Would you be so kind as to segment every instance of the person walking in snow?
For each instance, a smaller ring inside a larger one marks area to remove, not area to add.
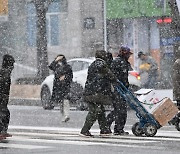
[[[114,86],[114,92],[112,93],[113,103],[113,111],[110,112],[107,116],[107,123],[109,128],[110,128],[114,120],[115,122],[114,131],[114,135],[128,135],[129,133],[124,131],[124,127],[126,122],[127,116],[127,106],[126,102],[120,95],[117,91],[116,88],[116,83]],[[119,51],[118,57],[113,60],[110,67],[112,72],[114,73],[117,79],[123,83],[126,88],[130,87],[129,86],[128,77],[128,72],[131,68],[132,69],[130,64],[128,61],[129,58],[132,53],[131,54],[130,48],[122,46]]]
[[[176,104],[179,110],[180,110],[180,55],[178,52],[177,55],[174,57],[178,57],[177,58],[174,63],[173,66],[173,76],[172,74],[173,82],[173,100],[176,101]],[[171,124],[179,126],[176,128],[179,128],[180,112],[173,118],[173,119],[168,122]],[[180,50],[176,51],[179,52],[179,51]]]
[[[64,55],[60,54],[55,59],[49,66],[50,69],[54,71],[54,76],[53,89],[52,96],[50,102],[50,106],[45,107],[45,109],[53,109],[54,107],[53,102],[57,102],[57,103],[61,104],[61,105],[60,109],[63,116],[62,122],[66,122],[70,120],[69,113],[70,106],[69,103],[70,97],[69,99],[70,87],[73,78],[73,74],[71,66],[68,64],[67,63],[66,59]]]
[[[84,97],[85,102],[88,104],[89,108],[88,114],[87,114],[85,122],[82,129],[81,128],[80,136],[90,137],[94,137],[93,136],[90,132],[91,127],[92,127],[96,120],[98,120],[100,130],[100,134],[101,136],[105,135],[109,135],[112,133],[111,132],[107,126],[105,114],[105,110],[104,105],[112,102],[111,97],[109,96],[111,93],[111,82],[116,82],[116,79],[114,75],[110,70],[107,65],[106,60],[107,56],[106,51],[102,50],[97,50],[95,56],[96,60],[89,66],[87,80],[85,84]]]
[[[11,82],[11,75],[13,68],[14,70],[14,65],[15,61],[12,55],[7,54],[3,56],[2,68],[0,70],[0,139],[6,138],[7,137],[11,137],[12,135],[8,133],[7,132],[9,124],[10,118],[10,112],[7,106],[9,101],[10,88]]]
[[[174,62],[173,67],[173,99],[177,101],[177,106],[180,111],[180,58],[179,58]]]

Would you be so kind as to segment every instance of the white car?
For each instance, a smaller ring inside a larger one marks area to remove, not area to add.
[[[77,102],[76,107],[80,108],[78,109],[83,109],[85,106],[83,102],[84,101],[76,101],[78,100],[82,100],[82,92],[86,81],[88,68],[90,65],[95,59],[93,58],[73,58],[75,59],[68,60],[68,64],[71,65],[73,72],[73,82],[71,86],[71,102]],[[48,105],[50,97],[51,97],[53,86],[54,74],[50,75],[42,82],[41,87],[41,98],[42,106],[44,107]],[[139,75],[137,71],[129,71],[129,77],[128,77],[130,85],[130,89],[134,91],[138,90],[140,86],[140,80]]]

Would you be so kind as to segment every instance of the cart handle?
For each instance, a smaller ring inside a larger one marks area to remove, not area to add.
[[[128,88],[124,86],[124,85],[121,81],[117,80],[117,82],[118,86],[116,87],[117,91],[119,91],[118,88],[119,88],[122,95],[123,95],[128,92],[130,92],[132,94],[128,89]]]

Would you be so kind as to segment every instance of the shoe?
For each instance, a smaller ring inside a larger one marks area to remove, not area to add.
[[[0,141],[4,139],[6,139],[6,137],[1,134],[0,135]]]
[[[12,135],[8,133],[1,133],[1,136],[6,138],[7,137],[12,137]]]
[[[66,116],[62,121],[62,122],[66,122],[70,120],[70,117]]]
[[[50,110],[54,109],[54,106],[52,105],[50,106],[44,106],[45,111],[46,110]]]
[[[121,131],[112,133],[115,135],[129,135],[129,132],[125,132],[124,130]]]
[[[104,136],[109,136],[113,134],[111,133],[100,133],[100,136],[104,137],[102,136],[106,137]]]
[[[80,134],[79,135],[83,137],[88,137],[86,138],[94,137],[94,135],[92,135],[89,131],[87,132],[80,132]]]
[[[111,130],[106,130],[108,131],[102,131],[100,132],[100,136],[108,136],[112,135],[112,134]]]

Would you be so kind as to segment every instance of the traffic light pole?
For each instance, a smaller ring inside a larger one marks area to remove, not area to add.
[[[106,15],[107,17],[106,12],[106,0],[103,0],[103,23],[104,27],[103,25],[104,32],[103,30],[104,38],[104,50],[107,51],[107,28]]]

